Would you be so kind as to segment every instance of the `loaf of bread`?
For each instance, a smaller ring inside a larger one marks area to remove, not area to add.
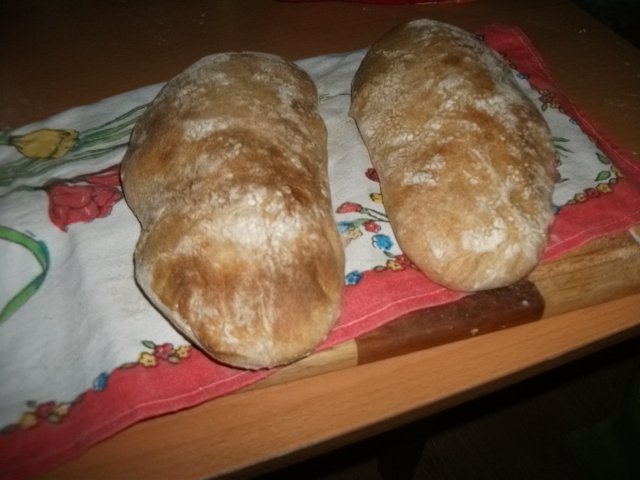
[[[549,129],[540,113],[518,86],[507,63],[474,36],[456,27],[430,20],[420,19],[398,26],[375,43],[367,53],[353,80],[351,114],[355,120],[380,179],[384,205],[399,245],[406,255],[432,280],[452,289],[473,291],[505,286],[526,276],[538,264],[547,241],[549,226],[553,219],[551,197],[555,179],[555,155]]]
[[[204,57],[166,84],[136,125],[121,168],[124,196],[142,226],[134,257],[136,280],[149,299],[177,328],[212,357],[228,365],[252,369],[264,368],[289,363],[310,353],[325,338],[339,316],[344,273],[344,251],[332,214],[327,167],[326,127],[317,111],[317,91],[310,77],[295,65],[273,55],[257,53],[226,53]]]

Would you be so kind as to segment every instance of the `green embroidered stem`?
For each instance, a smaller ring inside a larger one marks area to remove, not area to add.
[[[0,226],[0,239],[9,241],[16,244],[20,245],[30,251],[37,260],[43,271],[33,279],[22,289],[10,299],[0,312],[0,324],[10,317],[14,313],[23,305],[27,302],[30,297],[37,291],[44,281],[49,268],[50,260],[48,249],[45,243],[34,239],[28,235],[5,226]]]
[[[386,222],[388,223],[388,216],[383,213],[374,209],[365,207],[362,211],[365,212],[370,215],[371,218],[377,221]]]
[[[148,104],[138,106],[122,115],[97,127],[87,130],[81,133],[78,145],[76,145],[76,148],[86,147],[94,145],[98,143],[105,143],[120,139],[123,135],[128,137],[135,124],[146,108]]]
[[[102,131],[107,127],[109,127],[121,121],[126,119],[125,126],[136,122],[139,117],[144,111],[149,104],[148,103],[137,106],[112,120],[106,122],[100,126],[89,129],[82,132],[83,135],[93,135]],[[115,128],[121,128],[120,126]]]
[[[19,191],[35,192],[36,191],[41,190],[41,188],[39,187],[34,187],[27,185],[23,185],[15,188],[9,191],[2,193],[0,193],[0,199],[4,198],[5,197],[14,192]]]
[[[38,174],[44,173],[54,168],[57,168],[68,163],[100,157],[118,149],[127,147],[127,143],[116,144],[107,147],[81,151],[73,152],[62,159],[57,160],[55,163],[51,162],[44,162],[40,160],[35,160],[24,157],[12,164],[8,164],[0,168],[0,187],[10,186],[15,181],[21,178],[31,177]],[[12,192],[6,192],[3,196],[7,194]]]
[[[135,124],[147,107],[148,103],[135,107],[121,115],[100,125],[81,132],[74,146],[65,156],[54,160],[38,158],[31,158],[23,156],[13,161],[0,166],[0,187],[9,187],[17,180],[35,176],[60,167],[67,163],[96,158],[128,145],[130,135]],[[0,132],[0,145],[9,143],[11,137],[8,132]]]

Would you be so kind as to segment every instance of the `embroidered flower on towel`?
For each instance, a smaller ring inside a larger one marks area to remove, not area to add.
[[[57,181],[47,184],[44,188],[49,198],[49,215],[51,222],[64,232],[71,223],[88,222],[96,218],[102,218],[109,215],[114,204],[118,202],[123,196],[121,189],[119,177],[119,165],[115,166],[92,175],[86,175],[63,181]]]
[[[394,243],[390,236],[383,234],[377,234],[372,237],[372,242],[373,246],[381,250],[388,251],[393,247]]]

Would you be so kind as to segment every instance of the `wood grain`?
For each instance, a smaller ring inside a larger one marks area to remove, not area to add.
[[[98,445],[81,457],[44,476],[49,479],[91,478],[95,479],[149,479],[166,477],[170,471],[175,478],[190,479],[229,474],[244,478],[300,460],[358,440],[453,406],[640,333],[640,320],[636,312],[640,301],[640,293],[599,305],[493,333],[310,378],[227,396],[175,415],[164,416],[141,423]]]
[[[640,291],[640,245],[630,233],[625,232],[621,234],[597,239],[553,262],[540,265],[529,277],[541,293],[546,305],[544,315],[551,316],[634,293]]]
[[[358,363],[362,364],[435,346],[515,326],[541,318],[544,310],[544,300],[533,283],[526,280],[507,287],[475,293],[452,303],[432,308],[412,312],[397,319],[392,322],[357,339],[358,355]]]

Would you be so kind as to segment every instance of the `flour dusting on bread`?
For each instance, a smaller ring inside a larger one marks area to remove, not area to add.
[[[453,289],[478,290],[503,286],[521,279],[535,267],[541,258],[552,218],[551,199],[555,176],[553,148],[549,129],[537,109],[520,89],[505,61],[473,35],[454,26],[424,19],[400,25],[380,38],[367,53],[353,81],[351,114],[356,121],[380,178],[385,207],[400,246],[413,262],[435,281]]]
[[[215,359],[234,366],[256,369],[289,363],[311,353],[328,333],[339,316],[344,272],[344,253],[332,213],[327,166],[326,128],[317,111],[317,91],[305,71],[279,57],[260,53],[224,53],[203,58],[166,84],[136,126],[122,168],[124,195],[143,227],[135,252],[136,279],[151,301],[189,338]]]

